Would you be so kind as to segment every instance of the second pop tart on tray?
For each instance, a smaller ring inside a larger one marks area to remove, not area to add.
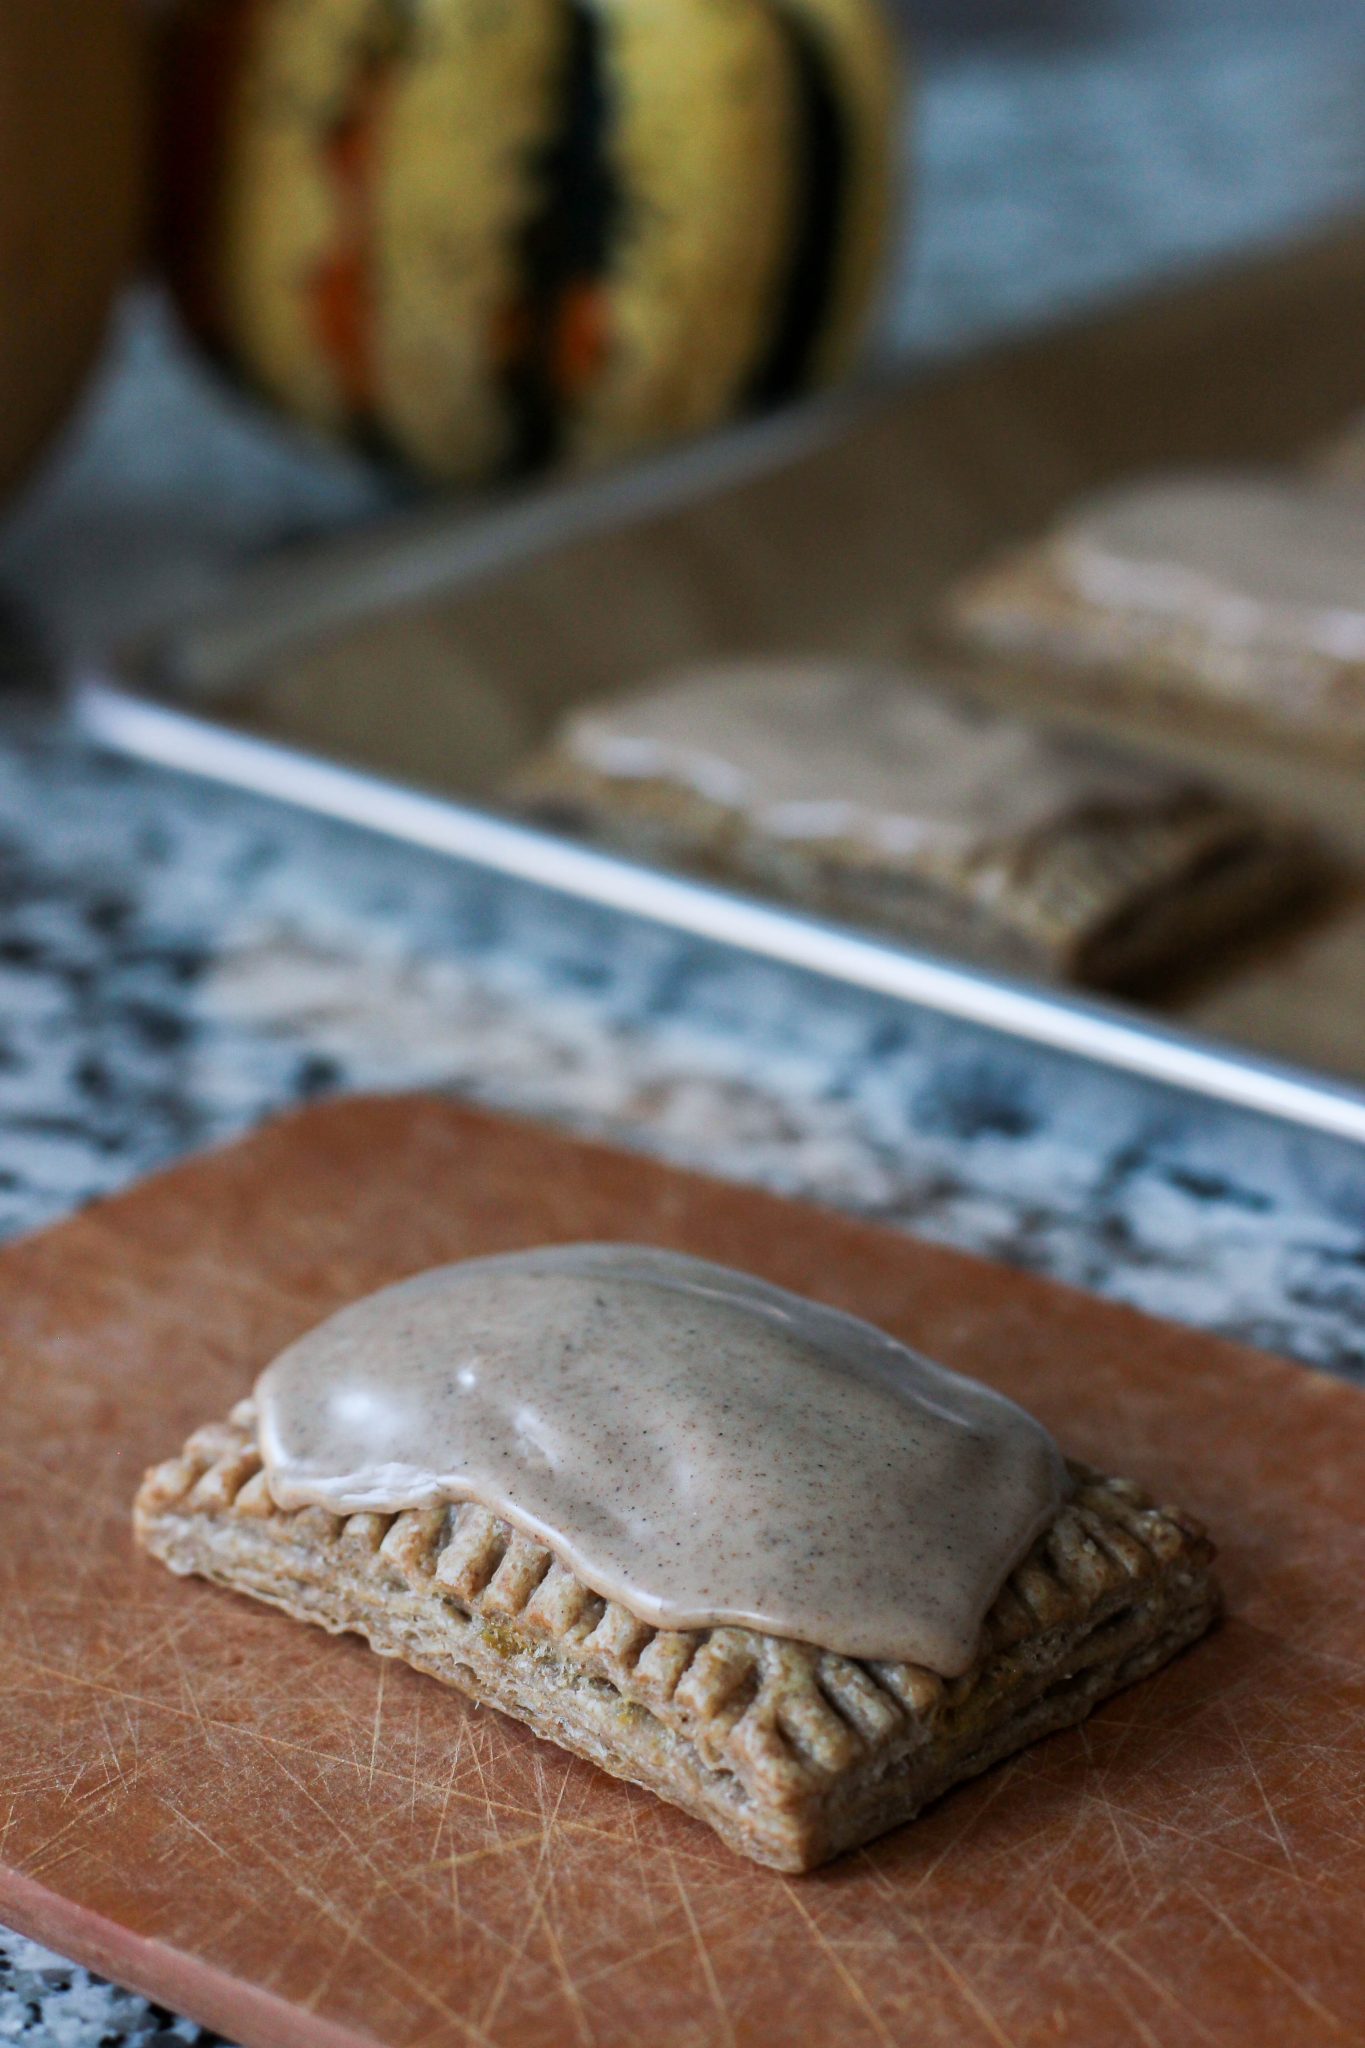
[[[1178,968],[1274,915],[1313,881],[1318,864],[1308,835],[1249,801],[1134,751],[1001,714],[919,675],[864,664],[776,661],[685,672],[575,712],[514,782],[513,796],[536,815],[645,858],[696,870],[945,951],[1043,977],[1110,987],[1132,985]]]

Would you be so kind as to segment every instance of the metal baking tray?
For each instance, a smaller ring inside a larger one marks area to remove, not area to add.
[[[851,395],[612,476],[542,492],[475,515],[441,507],[279,557],[243,573],[222,603],[76,682],[74,716],[100,742],[145,759],[269,795],[531,884],[1137,1076],[1361,1142],[1365,1125],[1365,913],[1354,895],[1328,931],[1308,1002],[1295,992],[1315,937],[1259,961],[1238,989],[1208,999],[1251,1027],[1228,1040],[1203,1027],[1209,1004],[1162,1016],[1026,983],[608,854],[500,814],[491,796],[504,769],[570,704],[680,659],[785,650],[914,655],[943,579],[1007,536],[1031,531],[1077,488],[1150,462],[1294,458],[1364,397],[1357,341],[1365,326],[1365,232],[1349,234],[950,370]],[[1144,742],[1305,808],[1339,837],[1365,831],[1365,767],[1287,761],[1283,747],[1236,749],[1180,720],[1180,731],[1143,730]],[[1295,1057],[1295,1030],[1320,1030],[1326,1018],[1332,1058]],[[1051,715],[1094,724],[1068,704],[1048,704]]]

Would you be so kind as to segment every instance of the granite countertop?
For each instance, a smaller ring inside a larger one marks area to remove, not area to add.
[[[246,1129],[273,1110],[334,1091],[432,1086],[606,1135],[718,1173],[804,1193],[1365,1379],[1365,1162],[1346,1147],[1105,1074],[668,935],[630,928],[281,808],[96,755],[61,727],[26,635],[35,617],[51,642],[79,645],[211,589],[231,561],[285,533],[374,511],[379,489],[364,473],[266,433],[179,353],[157,301],[142,294],[126,310],[93,403],[55,467],[0,537],[0,1132],[0,1234],[34,1228],[176,1156]],[[898,336],[907,351],[938,352],[1190,260],[1312,222],[1365,199],[1365,25],[1325,1],[1287,29],[1253,6],[1234,34],[1219,6],[1201,34],[1107,32],[1091,40],[944,40],[922,89],[921,235],[897,296]],[[0,1931],[0,2040],[67,2048],[205,2040],[196,2029]]]

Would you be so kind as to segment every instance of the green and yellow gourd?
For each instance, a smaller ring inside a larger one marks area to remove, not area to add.
[[[169,64],[171,271],[191,323],[220,355],[289,412],[442,478],[479,481],[563,463],[597,463],[781,400],[838,374],[857,348],[882,265],[897,137],[898,61],[878,0],[199,0],[180,19]]]

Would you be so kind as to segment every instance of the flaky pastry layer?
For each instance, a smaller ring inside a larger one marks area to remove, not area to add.
[[[522,771],[512,794],[534,816],[644,859],[686,868],[796,902],[819,912],[1019,971],[1101,987],[1125,987],[1166,972],[1272,917],[1320,878],[1321,862],[1307,834],[1215,790],[1197,789],[1134,814],[1063,819],[1010,842],[976,848],[928,847],[896,856],[853,839],[772,836],[743,815],[670,781],[609,775],[553,748]]]
[[[1106,606],[1073,589],[1045,541],[1012,553],[964,580],[950,595],[945,624],[954,640],[974,653],[1071,676],[1097,700],[1136,707],[1152,701],[1183,702],[1226,724],[1291,734],[1318,745],[1365,749],[1365,661],[1268,635],[1221,635],[1211,618]]]
[[[976,1665],[953,1681],[912,1665],[851,1660],[806,1644],[736,1628],[660,1631],[592,1592],[547,1549],[471,1501],[390,1515],[277,1509],[266,1487],[250,1401],[191,1436],[180,1456],[147,1472],[133,1511],[138,1542],[177,1573],[200,1575],[335,1632],[356,1631],[375,1648],[502,1710],[615,1775],[646,1787],[711,1825],[734,1850],[775,1868],[799,1873],[912,1817],[944,1791],[1040,1736],[1080,1721],[1104,1697],[1157,1669],[1206,1630],[1218,1611],[1212,1547],[1197,1525],[1174,1510],[1155,1507],[1137,1487],[1073,1464],[1074,1495],[1004,1587],[988,1616]]]

